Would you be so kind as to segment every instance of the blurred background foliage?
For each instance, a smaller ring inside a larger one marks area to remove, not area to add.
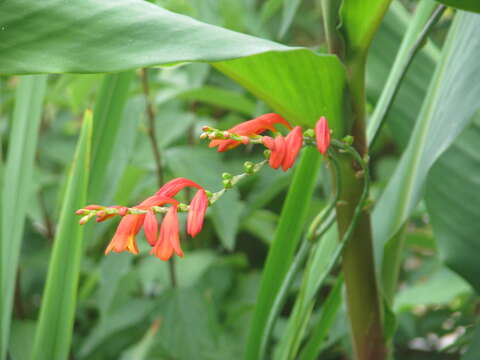
[[[105,75],[48,75],[44,92],[37,93],[43,105],[38,126],[38,145],[34,153],[33,183],[31,187],[18,189],[28,198],[27,218],[18,267],[10,348],[12,360],[29,359],[49,262],[66,185],[65,180],[75,149],[85,109],[93,109],[98,142],[92,144],[93,161],[89,175],[88,203],[133,205],[158,189],[158,171],[150,138],[149,106],[151,106],[164,179],[187,177],[213,191],[221,188],[221,172],[240,173],[244,161],[261,159],[261,149],[247,147],[219,155],[198,138],[203,124],[226,128],[268,111],[268,107],[208,64],[196,63]],[[238,359],[242,356],[264,261],[274,232],[291,174],[266,168],[225,195],[209,212],[204,231],[193,240],[182,234],[185,259],[175,259],[178,287],[171,289],[167,264],[148,255],[148,245],[141,241],[141,255],[115,254],[104,257],[103,252],[115,229],[116,221],[86,226],[84,248],[71,354],[71,359]],[[398,330],[393,340],[397,359],[459,359],[473,335],[478,312],[478,298],[469,284],[440,261],[427,205],[423,200],[407,224],[406,241],[398,295],[394,306]],[[158,5],[212,24],[288,44],[321,49],[325,47],[319,1],[194,0],[156,0]],[[450,9],[433,30],[431,38],[415,59],[389,113],[387,122],[373,151],[373,197],[379,195],[390,177],[409,138],[452,17]],[[371,109],[377,102],[416,1],[395,1],[375,38],[368,60],[368,100]],[[0,77],[0,125],[1,155],[13,148],[12,121],[18,88],[26,79],[14,76]],[[322,346],[322,359],[343,359],[345,349],[350,349],[345,308],[340,294],[340,309]],[[326,203],[324,188],[329,181],[321,175],[309,212],[311,219]],[[294,300],[292,296],[274,330],[274,350],[281,338]],[[332,276],[320,292],[325,298],[337,280]],[[446,155],[453,157],[463,149],[457,141]],[[309,326],[313,326],[323,310],[317,304]],[[292,294],[299,289],[301,276],[297,277]],[[439,186],[432,185],[427,192],[443,191]],[[478,132],[479,122],[470,125]]]

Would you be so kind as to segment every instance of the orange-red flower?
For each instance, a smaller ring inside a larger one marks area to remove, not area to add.
[[[327,151],[330,144],[330,131],[327,120],[325,117],[321,117],[317,122],[315,128],[316,141],[319,152],[325,155]]]
[[[268,113],[256,118],[239,124],[228,130],[228,132],[246,137],[258,135],[268,130],[273,132],[277,132],[275,125],[278,124],[282,124],[290,130],[292,129],[291,125],[282,117],[275,113]],[[209,147],[214,147],[218,146],[218,152],[221,152],[232,149],[238,146],[241,142],[231,139],[215,139],[210,142]]]
[[[174,251],[178,256],[183,257],[183,252],[180,246],[179,235],[179,225],[177,211],[177,206],[175,205],[170,208],[165,216],[160,228],[160,234],[158,239],[152,249],[150,254],[153,254],[162,260],[167,261],[173,254]]]
[[[285,137],[279,135],[274,139],[265,135],[262,139],[263,144],[271,151],[269,163],[272,168],[277,169],[281,166],[283,171],[286,171],[292,167],[302,146],[303,138],[301,127],[297,126]]]
[[[117,252],[128,251],[134,254],[138,254],[138,250],[136,242],[136,236],[144,224],[146,214],[128,214],[123,217],[110,243],[105,250],[105,254],[107,254],[111,251]],[[179,203],[175,200],[161,195],[155,195],[148,198],[134,208],[145,210],[149,209],[154,206],[160,206],[166,204],[171,204],[175,205]]]
[[[124,216],[120,222],[115,234],[105,252],[107,254],[111,251],[117,252],[128,251],[138,255],[138,250],[136,240],[136,236],[143,226],[146,238],[149,243],[153,248],[151,253],[163,260],[167,260],[172,256],[174,252],[179,256],[183,256],[183,252],[180,246],[179,238],[178,211],[178,201],[172,198],[185,187],[194,187],[199,189],[190,204],[187,222],[187,231],[192,237],[196,235],[201,231],[206,211],[208,207],[208,197],[205,191],[201,186],[194,182],[185,178],[177,178],[168,182],[152,196],[149,197],[133,208],[148,211],[144,214],[126,214],[126,211],[122,211]],[[164,218],[160,227],[160,233],[157,239],[158,229],[158,223],[156,215],[152,208],[155,206],[162,206],[167,204],[171,205]],[[115,215],[104,213],[98,217],[102,221]],[[91,210],[100,210],[100,212],[106,208],[100,206],[96,206]],[[112,208],[118,208],[119,212],[126,208],[118,206]]]
[[[187,219],[187,233],[194,237],[202,230],[204,217],[208,207],[208,198],[204,189],[199,189],[190,204],[189,211]]]

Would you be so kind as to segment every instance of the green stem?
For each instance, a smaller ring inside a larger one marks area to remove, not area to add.
[[[362,208],[358,217],[358,223],[353,231],[352,238],[346,245],[343,255],[342,267],[345,278],[347,301],[355,359],[360,360],[384,360],[387,355],[387,348],[383,333],[383,319],[382,304],[376,277],[371,226],[369,213]],[[341,171],[342,189],[337,207],[337,221],[339,233],[341,237],[347,232],[350,225],[354,219],[357,207],[362,198],[365,178],[359,174],[359,168],[347,157],[343,157],[341,164]],[[354,145],[360,156],[365,156],[368,152],[365,128],[365,58],[357,58],[348,64],[353,123],[352,124],[352,134],[355,140]]]

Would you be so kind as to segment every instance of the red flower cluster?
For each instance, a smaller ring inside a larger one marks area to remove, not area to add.
[[[281,167],[284,172],[292,167],[303,144],[303,136],[301,127],[297,126],[293,128],[284,118],[277,114],[273,113],[269,113],[235,126],[226,132],[241,136],[243,140],[225,139],[215,139],[210,142],[209,146],[214,147],[218,146],[218,151],[221,152],[235,148],[242,143],[246,144],[252,139],[259,138],[259,135],[268,130],[277,133],[274,124],[282,124],[290,130],[287,136],[278,135],[274,138],[267,136],[261,136],[261,143],[271,151],[269,162],[270,166],[275,169]],[[318,150],[325,156],[330,144],[330,131],[326,117],[321,117],[318,121],[315,127],[315,135]]]
[[[178,208],[179,202],[173,198],[181,190],[186,187],[194,187],[199,189],[190,204],[187,220],[187,233],[194,237],[201,231],[205,214],[208,206],[208,197],[204,189],[193,181],[183,178],[177,178],[165,184],[156,193],[133,208],[148,211],[144,214],[127,214],[128,209],[124,207],[114,206],[119,209],[119,214],[123,216],[112,239],[105,252],[107,255],[110,251],[119,252],[128,251],[134,254],[138,254],[136,236],[143,226],[146,238],[152,248],[151,253],[163,260],[168,260],[175,253],[179,256],[183,256],[183,252],[180,246],[179,235]],[[160,226],[160,231],[157,230],[159,226],[156,215],[151,208],[155,206],[163,206],[168,204],[170,206]],[[107,215],[100,210],[97,214],[97,221],[103,221],[115,215],[109,214]],[[95,210],[104,208],[97,205],[90,205],[85,209]]]
[[[247,137],[246,138],[246,142],[248,142],[248,137],[256,136],[268,130],[272,131],[274,133],[278,132],[274,126],[276,124],[282,124],[290,130],[292,129],[292,126],[281,116],[275,113],[268,113],[254,119],[247,121],[241,123],[228,130],[228,132]],[[241,144],[240,142],[232,139],[227,139],[223,140],[215,139],[210,142],[209,147],[214,147],[218,146],[218,152],[223,152],[234,148]]]

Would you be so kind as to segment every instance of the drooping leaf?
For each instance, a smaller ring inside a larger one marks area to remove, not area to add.
[[[0,244],[0,283],[1,287],[0,308],[1,327],[0,352],[0,360],[5,358],[7,350],[14,294],[14,289],[26,215],[31,196],[34,159],[38,137],[38,131],[40,123],[47,80],[47,76],[31,76],[21,78],[15,94],[15,105],[12,120],[12,127],[9,137],[9,145],[3,180],[1,211]]]
[[[473,114],[478,108],[478,98],[480,94],[480,75],[478,71],[477,60],[480,55],[480,37],[476,36],[480,30],[480,15],[459,12],[456,16],[443,50],[442,58],[437,68],[415,128],[406,151],[402,157],[394,174],[373,212],[373,228],[377,261],[381,261],[383,254],[383,246],[394,236],[410,215],[422,195],[427,174],[433,164],[436,160],[454,140],[471,119]]]
[[[72,338],[77,292],[83,248],[83,229],[78,223],[78,219],[75,215],[76,210],[83,207],[86,201],[92,134],[92,115],[90,111],[85,111],[82,128],[72,166],[68,178],[57,232],[55,238],[38,321],[31,358],[36,360],[47,359],[67,359]]]
[[[480,201],[480,172],[480,154],[477,147],[480,142],[480,117],[476,116],[475,121],[466,129],[437,161],[428,175],[426,186],[426,204],[432,224],[440,255],[446,265],[468,280],[476,289],[480,292],[480,270],[478,264],[478,254],[480,250],[480,242],[478,238],[480,231],[480,209],[478,205]]]
[[[82,73],[94,73],[115,72],[148,66],[186,61],[215,61],[241,57],[273,50],[281,51],[290,50],[286,46],[203,23],[188,17],[170,12],[146,1],[136,0],[110,0],[98,1],[92,0],[69,2],[58,0],[47,0],[40,2],[32,0],[7,0],[0,3],[0,52],[3,56],[0,60],[0,73],[7,74],[81,72]]]

